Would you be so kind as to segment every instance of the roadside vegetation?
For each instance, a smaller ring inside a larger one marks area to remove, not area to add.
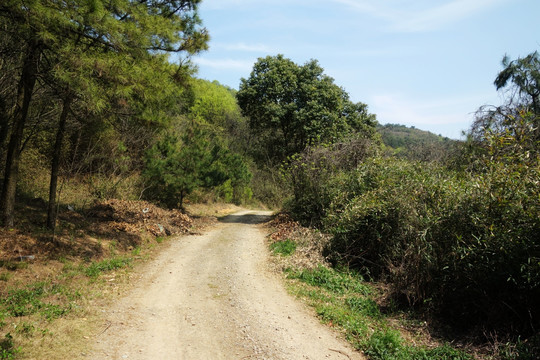
[[[404,321],[396,326],[387,314],[383,314],[377,302],[378,291],[356,273],[319,266],[313,269],[289,270],[287,277],[293,281],[290,287],[292,293],[308,302],[314,309],[324,323],[339,329],[343,329],[345,336],[354,346],[357,350],[361,351],[370,359],[383,360],[383,359],[464,360],[473,359],[466,352],[445,344],[441,345],[432,343],[426,344],[421,344],[422,339],[420,334],[407,341],[398,329],[402,327],[407,329]],[[403,330],[403,334],[411,334]]]
[[[397,308],[413,310],[429,319],[433,324],[444,323],[452,327],[454,335],[480,346],[491,343],[495,349],[488,357],[507,359],[533,359],[539,357],[540,291],[540,247],[538,235],[540,231],[540,178],[539,129],[540,110],[538,106],[540,63],[537,52],[516,60],[504,59],[503,69],[495,81],[496,87],[508,95],[505,105],[480,109],[466,141],[442,160],[438,153],[433,161],[389,156],[371,140],[362,142],[361,151],[351,152],[352,142],[310,148],[295,156],[289,164],[286,175],[293,189],[293,196],[285,208],[302,224],[313,226],[331,236],[322,252],[333,266],[354,271],[366,279],[386,283],[390,297]]]
[[[473,348],[450,343],[444,336],[430,333],[427,323],[412,312],[403,311],[392,299],[385,284],[368,279],[356,271],[343,267],[332,267],[323,254],[324,250],[331,240],[331,236],[319,232],[312,228],[305,228],[285,214],[280,214],[268,224],[271,231],[269,238],[269,245],[274,254],[273,261],[276,271],[282,272],[286,279],[289,292],[311,306],[323,322],[341,334],[359,351],[363,353],[370,359],[473,359]]]
[[[459,147],[460,141],[438,135],[412,127],[396,124],[377,125],[377,130],[385,147],[384,149],[387,154],[400,158],[416,161],[429,162],[441,162],[448,158],[449,154],[454,153]]]

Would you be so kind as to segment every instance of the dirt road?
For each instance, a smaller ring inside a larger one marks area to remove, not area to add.
[[[244,359],[362,359],[361,355],[353,350],[326,327],[320,324],[310,311],[286,293],[280,279],[266,270],[267,254],[263,230],[255,224],[268,219],[269,212],[241,212],[227,217],[205,235],[183,237],[173,241],[169,249],[144,267],[139,284],[113,308],[106,310],[108,328],[97,338],[94,351],[85,358],[96,359],[185,359],[189,360]]]

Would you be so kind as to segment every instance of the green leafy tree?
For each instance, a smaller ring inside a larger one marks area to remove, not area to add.
[[[7,0],[0,5],[0,16],[14,38],[21,43],[21,67],[15,104],[6,116],[11,119],[12,127],[6,159],[4,183],[0,200],[3,224],[10,227],[13,223],[13,212],[22,140],[37,79],[44,79],[54,90],[62,103],[63,109],[59,120],[56,144],[52,164],[52,179],[56,178],[59,152],[63,139],[64,125],[73,104],[82,101],[89,112],[98,112],[122,104],[134,104],[129,100],[151,98],[168,84],[159,74],[167,62],[167,52],[177,52],[191,55],[205,49],[208,36],[205,29],[201,28],[197,12],[198,0],[137,1],[133,0],[93,1],[76,0],[62,3],[50,0],[36,0],[28,2],[17,0]],[[182,71],[176,71],[171,78],[177,78]],[[55,193],[55,185],[51,180],[51,193]],[[140,111],[143,116],[149,115],[144,111]],[[53,194],[50,203],[55,201]],[[2,120],[2,129],[6,122]]]
[[[211,169],[207,176],[208,181],[207,184],[217,189],[221,198],[227,202],[233,202],[238,205],[243,203],[251,199],[252,193],[250,186],[252,175],[244,158],[240,155],[223,146],[216,145],[213,151],[214,155]]]
[[[150,185],[150,196],[159,200],[169,207],[182,207],[185,196],[189,194],[195,189],[201,186],[203,182],[201,174],[204,168],[208,165],[209,159],[209,155],[206,150],[207,142],[200,129],[194,129],[191,133],[187,132],[183,136],[173,133],[167,134],[148,151],[146,158],[146,166],[143,174]]]
[[[500,154],[506,154],[512,157],[518,153],[526,155],[531,159],[539,155],[540,129],[540,57],[536,51],[524,57],[511,61],[507,55],[502,60],[503,69],[495,79],[494,84],[499,91],[505,90],[508,95],[505,102],[502,106],[484,106],[479,109],[469,134],[470,139],[467,150],[472,153],[478,153],[485,155],[494,149]],[[495,138],[500,144],[492,144]],[[519,149],[515,146],[519,145]]]
[[[508,87],[512,83],[515,87],[510,91],[515,91],[519,102],[521,102],[521,105],[532,106],[532,110],[537,114],[540,114],[540,54],[536,51],[524,57],[514,60],[510,60],[509,56],[505,55],[502,61],[504,68],[495,79],[494,84],[498,90]]]
[[[251,191],[250,187],[251,173],[248,168],[245,151],[249,143],[246,128],[246,120],[242,115],[235,96],[235,90],[222,85],[216,81],[212,82],[195,78],[191,85],[193,96],[193,102],[189,109],[190,116],[196,117],[205,121],[208,131],[212,131],[213,157],[212,166],[207,173],[204,188],[213,189],[218,197],[228,202],[243,203],[251,197]]]
[[[312,145],[334,142],[352,132],[365,132],[369,138],[373,135],[376,122],[374,115],[369,114],[365,104],[351,102],[347,93],[334,83],[333,79],[325,74],[323,69],[316,60],[312,60],[301,66],[281,55],[258,59],[249,78],[241,80],[240,89],[236,95],[243,114],[249,118],[249,125],[256,137],[253,147],[254,154],[259,161],[280,162]]]
[[[193,95],[193,102],[189,109],[189,113],[205,120],[208,124],[212,125],[219,136],[223,137],[227,143],[226,147],[238,154],[246,155],[251,144],[251,140],[246,118],[242,116],[241,110],[236,99],[236,90],[227,87],[220,84],[216,81],[212,82],[195,78],[191,87]]]
[[[192,85],[194,99],[192,105],[189,110],[190,114],[194,115],[206,120],[210,124],[226,129],[234,126],[234,122],[240,121],[241,116],[241,112],[236,100],[234,90],[226,87],[220,84],[216,81],[212,82],[199,79],[194,79]]]

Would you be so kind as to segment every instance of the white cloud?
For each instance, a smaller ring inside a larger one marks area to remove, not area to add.
[[[467,122],[472,118],[476,105],[472,105],[476,101],[473,97],[434,99],[435,100],[423,99],[420,100],[404,96],[400,94],[381,94],[372,96],[369,102],[372,108],[371,110],[376,113],[381,123],[396,123],[419,126],[420,127],[428,125],[444,125],[457,124]]]
[[[404,1],[390,0],[374,2],[367,0],[333,0],[339,3],[371,16],[387,20],[390,26],[390,30],[402,32],[420,32],[438,29],[448,24],[454,23],[481,11],[488,9],[500,3],[510,1],[508,0],[457,0],[445,1],[443,4],[433,5],[433,2],[426,2],[418,6],[418,1]]]
[[[447,24],[453,23],[489,8],[501,2],[501,0],[455,0],[445,4],[414,13],[410,17],[406,17],[395,23],[395,30],[410,32],[424,31],[439,28]]]
[[[253,52],[264,53],[271,53],[274,51],[269,46],[262,44],[248,44],[242,42],[238,43],[216,44],[215,47],[216,47],[231,51]]]
[[[192,59],[197,65],[222,70],[234,70],[239,71],[250,72],[254,64],[255,60],[246,60],[224,59],[214,59],[198,58]]]

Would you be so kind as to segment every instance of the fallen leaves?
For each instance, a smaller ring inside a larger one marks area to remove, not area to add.
[[[275,230],[268,236],[274,241],[281,241],[286,239],[290,237],[300,226],[298,222],[293,220],[288,214],[284,213],[278,213],[267,225]]]
[[[102,221],[107,222],[109,227],[116,231],[138,234],[142,231],[146,231],[155,236],[160,236],[184,234],[189,232],[193,221],[189,216],[176,209],[167,210],[145,201],[135,201],[112,199],[95,204],[88,212],[93,217]]]

